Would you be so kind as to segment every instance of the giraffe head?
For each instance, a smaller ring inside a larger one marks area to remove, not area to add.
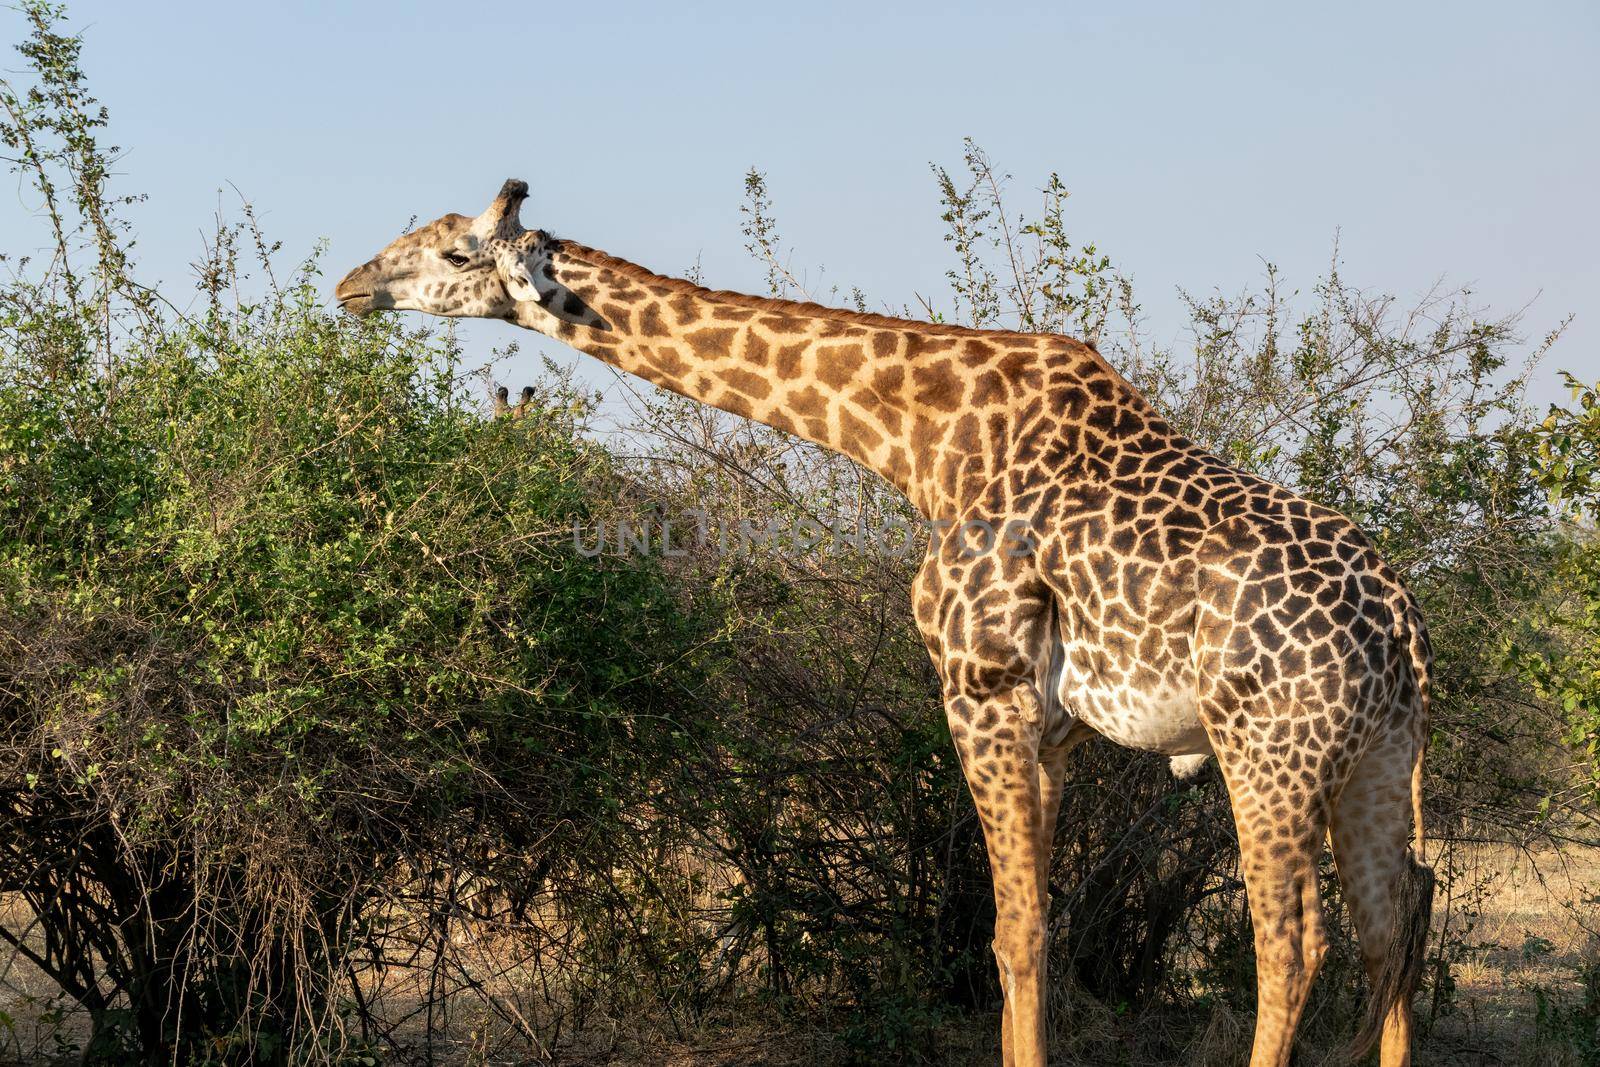
[[[526,182],[508,179],[490,206],[476,218],[451,213],[396,239],[369,261],[346,275],[337,285],[334,295],[346,311],[360,315],[382,310],[415,310],[446,317],[509,317],[518,302],[538,298],[531,275],[543,234],[523,228],[517,214],[529,191]]]

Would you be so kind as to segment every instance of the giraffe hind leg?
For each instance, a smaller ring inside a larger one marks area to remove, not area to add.
[[[1297,1027],[1328,946],[1318,886],[1318,868],[1327,824],[1326,783],[1316,775],[1284,774],[1272,761],[1261,761],[1250,749],[1219,749],[1219,759],[1227,782],[1240,844],[1240,861],[1252,918],[1257,978],[1257,1015],[1250,1067],[1285,1067],[1290,1061]]]
[[[1350,1051],[1352,1060],[1360,1057],[1381,1037],[1381,1067],[1406,1067],[1410,1062],[1413,996],[1423,963],[1432,896],[1432,872],[1416,861],[1411,849],[1412,779],[1418,763],[1418,742],[1409,732],[1396,728],[1378,740],[1363,754],[1335,803],[1330,834],[1338,876],[1356,931],[1371,988],[1367,1020]]]

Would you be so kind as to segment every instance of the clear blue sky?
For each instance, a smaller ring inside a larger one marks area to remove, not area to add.
[[[1260,277],[1262,258],[1274,260],[1303,289],[1325,265],[1338,229],[1349,281],[1412,298],[1442,275],[1504,312],[1533,301],[1526,332],[1541,333],[1568,311],[1579,317],[1542,375],[1536,400],[1555,399],[1554,367],[1600,376],[1600,7],[1590,2],[1258,4],[738,4],[289,2],[260,4],[75,0],[71,20],[88,34],[84,60],[95,92],[111,109],[127,188],[151,194],[137,213],[143,267],[180,296],[225,182],[237,185],[296,256],[326,236],[330,283],[395,236],[409,217],[480,211],[505,176],[526,177],[534,189],[523,219],[675,274],[700,259],[708,284],[748,289],[760,283],[738,231],[742,173],[752,164],[766,171],[793,261],[893,305],[941,288],[945,257],[929,160],[958,164],[962,136],[974,136],[1025,192],[1057,169],[1073,192],[1068,220],[1076,236],[1097,241],[1139,285],[1159,339],[1181,339],[1174,288],[1234,290]],[[502,323],[472,323],[464,332],[472,355],[510,339],[570,362],[576,355]],[[15,226],[24,202],[0,191],[0,232]],[[21,32],[16,14],[0,10],[4,40]]]

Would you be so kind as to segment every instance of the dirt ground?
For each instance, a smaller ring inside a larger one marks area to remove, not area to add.
[[[1459,851],[1455,860],[1469,876],[1456,879],[1455,897],[1435,903],[1435,936],[1453,944],[1452,990],[1433,981],[1416,1003],[1422,1034],[1417,1046],[1418,1067],[1536,1064],[1540,1067],[1587,1067],[1561,1008],[1582,1001],[1581,968],[1600,967],[1600,854],[1593,850],[1528,854],[1494,846]],[[637,1019],[592,1018],[578,1041],[564,1042],[557,1062],[588,1065],[650,1064],[665,1067],[781,1067],[842,1061],[844,1050],[823,1026],[780,1025],[756,1007],[708,1018],[695,1033],[677,1034]],[[1132,1025],[1092,1003],[1057,1004],[1058,1063],[1182,1064],[1209,1067],[1243,1063],[1248,1051],[1250,1019],[1215,1006],[1209,1018],[1177,1020],[1157,1044],[1182,1051],[1153,1057],[1151,1037],[1166,1021],[1144,1017]],[[56,993],[44,976],[24,960],[0,955],[0,1067],[75,1063],[87,1032],[85,1014]],[[540,1062],[510,1047],[504,1024],[464,997],[465,1005],[429,1043],[425,1016],[418,1014],[398,1031],[404,1036],[394,1063],[470,1067]],[[975,1016],[942,1030],[937,1060],[962,1067],[995,1062],[994,1019]],[[27,914],[13,902],[0,902],[0,923],[13,932],[26,928]],[[1299,1063],[1329,1062],[1333,1051],[1308,1048],[1303,1041]]]

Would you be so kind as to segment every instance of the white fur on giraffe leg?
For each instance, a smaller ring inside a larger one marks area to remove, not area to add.
[[[1183,781],[1194,777],[1200,773],[1208,759],[1212,758],[1210,753],[1202,753],[1187,755],[1175,756],[1170,758],[1170,769],[1175,778]]]

